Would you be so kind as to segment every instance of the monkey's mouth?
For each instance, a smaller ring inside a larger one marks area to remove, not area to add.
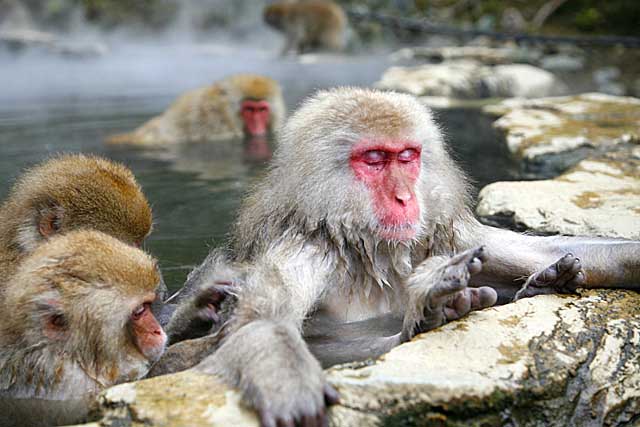
[[[386,240],[399,241],[406,241],[414,239],[416,236],[419,228],[417,224],[407,223],[401,223],[403,224],[384,225],[380,224],[377,229],[377,234],[381,237]]]

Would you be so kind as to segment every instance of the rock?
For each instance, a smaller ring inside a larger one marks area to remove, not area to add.
[[[496,48],[487,46],[478,46],[468,45],[465,46],[422,47],[403,48],[391,54],[390,59],[395,62],[410,60],[424,61],[430,63],[438,63],[447,61],[466,60],[476,61],[485,65],[506,64],[510,64],[516,62],[532,62],[537,60],[536,51],[531,49],[524,49],[517,47],[500,47]]]
[[[523,64],[497,65],[493,67],[485,66],[476,61],[466,60],[458,60],[434,64],[411,67],[393,67],[386,71],[381,80],[375,86],[379,88],[407,92],[417,96],[441,96],[460,99],[496,98],[520,96],[525,97],[556,94],[561,93],[564,89],[560,82],[549,72],[529,65]]]
[[[585,63],[584,57],[580,57],[563,54],[556,54],[545,56],[540,60],[539,64],[541,68],[554,72],[575,72],[584,69]]]
[[[549,180],[518,182],[499,182],[491,184],[481,190],[476,213],[487,223],[523,230],[531,230],[543,234],[558,234],[623,237],[640,240],[640,146],[633,146],[582,161],[569,171],[555,179]]]
[[[582,425],[623,425],[630,422],[640,409],[640,294],[623,291],[588,291],[582,297],[540,296],[481,311],[422,335],[390,352],[376,361],[338,366],[327,371],[328,379],[341,394],[341,403],[330,411],[332,427],[381,425],[518,426],[524,427]],[[239,404],[238,394],[219,384],[214,378],[192,372],[185,372],[117,386],[104,392],[99,399],[99,413],[105,425],[188,426],[258,426],[255,417]]]
[[[640,141],[640,99],[628,97],[618,97],[596,93],[574,96],[545,98],[526,100],[518,99],[508,100],[496,105],[485,106],[484,112],[500,117],[493,125],[504,135],[508,149],[517,160],[522,162],[524,176],[539,177],[549,177],[557,175],[586,157],[595,153],[608,151],[620,143],[635,143]]]

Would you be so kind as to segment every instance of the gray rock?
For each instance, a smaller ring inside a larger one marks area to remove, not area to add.
[[[574,72],[584,69],[585,63],[584,57],[579,57],[563,54],[547,55],[541,59],[539,64],[543,69],[555,72]]]
[[[376,86],[380,88],[410,93],[417,96],[428,96],[445,97],[459,99],[475,99],[542,96],[563,93],[565,88],[554,75],[544,70],[530,65],[522,64],[498,65],[493,67],[482,65],[478,61],[466,60],[456,60],[441,63],[411,67],[393,67],[386,71]]]
[[[500,118],[493,125],[503,134],[505,143],[516,160],[522,161],[524,174],[528,176],[549,177],[554,176],[583,159],[595,153],[605,152],[620,144],[637,143],[640,139],[640,99],[628,97],[619,97],[596,93],[575,96],[544,98],[527,100],[519,99],[506,100],[499,104],[486,106],[482,111]]]
[[[554,179],[548,180],[517,182],[499,182],[491,184],[481,190],[476,213],[487,222],[496,225],[548,234],[587,235],[621,237],[640,240],[640,146],[634,146],[601,156],[582,161],[566,173]]]
[[[625,425],[640,411],[640,310],[640,294],[621,291],[589,291],[581,297],[541,296],[478,312],[433,331],[418,336],[410,342],[396,348],[376,361],[338,366],[327,371],[328,378],[341,395],[341,403],[330,411],[332,426],[337,427],[381,425],[518,426],[524,427],[582,425]],[[108,425],[187,426],[201,425],[254,427],[258,425],[255,416],[240,404],[238,393],[223,386],[215,378],[189,371],[113,387],[100,395],[97,414]]]

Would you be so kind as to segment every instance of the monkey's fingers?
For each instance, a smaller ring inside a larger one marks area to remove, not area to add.
[[[445,317],[447,321],[455,320],[467,314],[472,311],[483,309],[494,305],[497,300],[497,293],[493,288],[487,287],[482,287],[480,288],[467,288],[461,291],[457,294],[445,305],[444,310]]]
[[[481,261],[484,261],[486,257],[485,253],[484,246],[480,246],[475,248],[469,249],[451,257],[450,262],[451,265],[456,264],[466,264],[475,258],[477,258]]]
[[[324,400],[326,405],[329,406],[336,404],[338,404],[340,400],[339,394],[331,385],[327,384],[326,384],[323,389]]]

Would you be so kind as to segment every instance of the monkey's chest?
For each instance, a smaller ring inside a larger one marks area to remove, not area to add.
[[[396,312],[400,302],[397,293],[390,287],[386,286],[382,288],[376,284],[368,289],[364,289],[355,285],[347,287],[337,286],[330,288],[321,301],[318,307],[318,311],[331,318],[341,322],[350,322],[359,321],[394,313]]]

